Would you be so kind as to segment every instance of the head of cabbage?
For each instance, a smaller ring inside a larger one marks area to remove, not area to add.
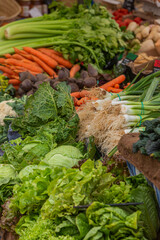
[[[0,186],[3,186],[1,185],[6,184],[10,182],[10,180],[12,180],[16,178],[16,173],[15,169],[12,165],[8,164],[0,164]]]
[[[42,162],[43,162],[53,167],[62,167],[71,168],[76,165],[77,165],[79,161],[83,159],[83,155],[78,148],[75,147],[70,145],[62,145],[49,152],[49,153],[45,155],[45,157]]]

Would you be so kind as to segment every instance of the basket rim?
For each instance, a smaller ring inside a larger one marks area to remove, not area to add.
[[[7,0],[9,1],[5,0],[5,2],[3,2],[3,5],[11,3],[15,5],[15,7],[14,12],[15,10],[14,14],[10,15],[12,16],[6,16],[5,18],[5,16],[0,18],[0,21],[4,21],[13,19],[19,15],[21,11],[21,6],[16,2],[18,1],[12,0]]]

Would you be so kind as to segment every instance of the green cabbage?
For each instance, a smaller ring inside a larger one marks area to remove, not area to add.
[[[83,156],[79,149],[73,146],[67,145],[63,145],[65,146],[61,146],[54,149],[46,155],[43,161],[51,166],[55,167],[57,166],[62,167],[71,168],[77,164],[78,164],[79,161],[82,160]]]
[[[7,184],[10,180],[15,179],[16,175],[16,174],[15,170],[13,166],[8,164],[0,164],[0,186],[4,185],[2,184]]]

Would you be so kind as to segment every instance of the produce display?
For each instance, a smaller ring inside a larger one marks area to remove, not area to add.
[[[134,12],[128,12],[126,1],[122,8],[112,11],[103,6],[94,3],[90,0],[85,0],[83,4],[76,4],[71,7],[67,7],[59,1],[51,1],[48,14],[38,17],[22,19],[5,24],[0,29],[0,201],[0,239],[7,240],[105,240],[158,240],[160,228],[159,207],[159,179],[155,165],[160,163],[160,72],[158,68],[159,48],[159,24],[147,23]],[[135,155],[140,174],[136,175],[131,166]],[[157,59],[157,69],[152,67]],[[133,142],[129,140],[129,136],[135,138]],[[143,157],[147,161],[146,166],[143,162]],[[151,180],[152,186],[148,184],[147,180]],[[128,141],[125,145],[125,136]]]
[[[0,56],[14,53],[13,47],[20,49],[24,47],[40,48],[41,47],[53,47],[63,54],[64,58],[71,59],[73,63],[77,60],[85,64],[88,63],[96,64],[99,69],[103,69],[106,65],[106,61],[115,56],[116,54],[121,52],[120,48],[127,47],[126,40],[134,38],[132,34],[128,32],[122,32],[116,22],[111,17],[110,13],[103,7],[95,5],[93,8],[86,10],[86,8],[81,5],[79,7],[71,8],[63,7],[56,11],[54,11],[49,15],[37,18],[20,20],[1,27],[0,32],[0,39],[2,39],[0,50]]]

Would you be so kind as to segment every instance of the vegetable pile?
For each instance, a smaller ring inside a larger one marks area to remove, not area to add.
[[[20,239],[28,240],[43,239],[90,239],[94,238],[99,239],[106,237],[110,237],[110,239],[131,239],[135,240],[140,239],[155,239],[158,228],[159,221],[152,189],[147,184],[143,177],[128,178],[125,182],[116,183],[116,178],[110,173],[106,173],[106,169],[99,160],[96,164],[91,160],[87,160],[81,167],[81,171],[78,169],[71,169],[52,167],[48,165],[38,165],[28,166],[21,171],[18,176],[20,183],[14,186],[12,199],[10,199],[9,208],[4,205],[3,209],[1,225],[4,228],[18,217],[19,221],[16,225],[15,231],[20,237]],[[127,207],[117,207],[109,206],[110,203],[120,203],[129,201],[138,202],[145,201],[146,205],[140,205],[134,209]],[[85,205],[82,210],[73,206]],[[147,220],[145,217],[146,211],[149,217]],[[154,226],[152,224],[153,220]]]
[[[130,132],[134,128],[135,133],[141,131],[142,123],[146,120],[152,120],[160,116],[160,110],[159,103],[160,91],[159,87],[160,81],[159,77],[160,75],[160,71],[159,71],[141,79],[137,83],[136,80],[141,72],[140,72],[128,87],[118,93],[108,93],[104,99],[91,103],[86,104],[78,113],[80,120],[79,140],[82,140],[92,135],[94,135],[97,146],[101,148],[102,152],[106,152],[110,155],[110,152],[118,143],[121,137],[126,133]],[[108,83],[109,85],[112,81]]]
[[[113,16],[114,16],[113,18],[119,25],[121,27],[127,28],[130,23],[135,22],[135,23],[140,24],[142,20],[141,18],[137,17],[132,20],[133,19],[129,18],[130,15],[132,15],[132,12],[130,12],[126,9],[122,8],[123,9],[119,9],[113,12]],[[127,19],[126,17],[123,21],[123,17],[127,15],[129,17]]]
[[[158,56],[160,52],[160,43],[159,39],[160,35],[160,26],[155,24],[154,24],[146,26],[144,25],[142,25],[138,26],[138,25],[133,28],[129,28],[128,26],[128,30],[133,31],[135,35],[137,41],[139,41],[140,45],[140,47],[139,52],[141,53],[145,52],[149,54],[149,55]]]
[[[154,119],[156,120],[149,121],[145,121],[143,124],[144,128],[145,126],[145,130],[146,131],[140,132],[140,137],[139,135],[140,140],[136,143],[133,146],[133,151],[134,153],[139,151],[139,149],[142,154],[148,155],[157,159],[160,161],[160,120],[158,119]]]
[[[23,109],[12,119],[11,126],[12,130],[19,133],[21,137],[4,143],[1,147],[3,154],[0,158],[0,168],[3,172],[3,167],[8,167],[8,174],[3,175],[1,194],[1,205],[3,209],[1,213],[0,227],[17,233],[21,240],[38,240],[50,239],[85,240],[109,238],[114,240],[131,239],[151,240],[156,238],[159,226],[159,222],[153,190],[142,176],[128,178],[124,180],[122,176],[114,176],[108,171],[109,167],[103,166],[103,162],[96,157],[97,151],[92,138],[87,138],[86,142],[77,142],[76,139],[79,126],[79,118],[75,111],[73,99],[70,93],[70,89],[65,82],[61,82],[56,86],[56,90],[51,87],[49,83],[44,82],[33,95],[27,97],[26,103],[16,106],[23,106]],[[145,203],[134,206],[110,205],[122,203]]]
[[[35,18],[22,20],[11,23],[6,26],[1,27],[0,32],[0,39],[2,40],[0,48],[0,55],[15,53],[13,47],[20,49],[25,46],[33,48],[49,47],[53,47],[63,54],[65,59],[70,59],[74,64],[77,60],[85,64],[92,63],[101,69],[105,68],[106,61],[114,57],[117,53],[121,52],[121,48],[126,46],[126,40],[134,38],[130,32],[122,33],[118,25],[111,17],[106,8],[94,4],[94,5],[86,10],[82,5],[70,8],[65,7],[58,9],[49,15]]]

